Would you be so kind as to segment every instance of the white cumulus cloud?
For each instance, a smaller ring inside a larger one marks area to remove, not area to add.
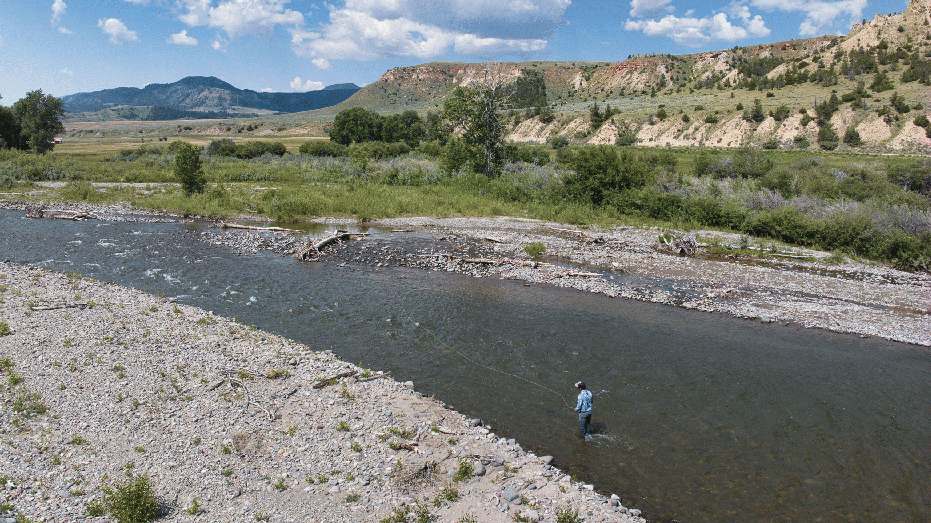
[[[113,44],[118,45],[125,41],[137,41],[138,37],[136,32],[128,29],[124,23],[118,19],[110,18],[105,20],[101,19],[98,22],[98,26],[105,34],[109,35],[109,41]]]
[[[328,59],[322,58],[315,58],[311,60],[311,63],[319,69],[324,70],[328,70],[332,69],[332,66]]]
[[[777,10],[791,12],[795,11],[805,13],[806,17],[800,25],[799,32],[801,36],[818,36],[832,29],[836,29],[838,17],[843,19],[847,30],[851,25],[860,21],[867,4],[867,0],[842,0],[838,1],[806,0],[750,0],[751,5],[758,8],[773,11]]]
[[[172,34],[167,40],[167,42],[178,45],[191,46],[196,46],[198,43],[198,39],[188,36],[186,30],[182,30],[179,34]]]
[[[75,72],[67,68],[63,68],[59,70],[59,74],[61,74],[69,76],[75,76]]]
[[[753,18],[737,16],[745,21],[739,26],[732,24],[725,13],[718,13],[713,16],[701,18],[691,17],[677,17],[673,15],[668,15],[658,20],[626,20],[625,29],[640,31],[649,36],[662,36],[667,37],[680,44],[691,46],[698,46],[714,40],[733,41],[744,39],[750,37],[761,37],[767,35],[771,32],[759,15]]]
[[[641,18],[645,16],[658,14],[666,12],[671,12],[675,9],[670,4],[672,0],[631,0],[630,4],[631,8],[630,12],[630,16],[636,18]]]
[[[178,4],[185,10],[180,16],[180,20],[190,26],[208,26],[224,30],[232,38],[251,33],[267,33],[279,25],[296,28],[304,25],[304,16],[300,12],[284,8],[290,0],[221,0],[214,6],[214,0],[178,0]]]
[[[261,89],[260,88],[260,92],[266,93],[270,93],[275,91],[272,88],[266,87]]]
[[[324,85],[322,82],[308,80],[302,83],[302,79],[299,77],[295,77],[293,81],[290,83],[290,87],[295,90],[300,92],[304,92],[323,89]]]
[[[316,59],[344,59],[365,60],[393,56],[412,57],[420,59],[434,58],[452,50],[462,54],[488,57],[506,53],[532,53],[544,50],[555,29],[564,23],[564,15],[572,0],[435,0],[427,6],[420,0],[346,0],[344,7],[329,6],[329,21],[312,31],[296,30],[292,32],[292,43],[295,54]]]
[[[66,10],[67,6],[63,0],[55,0],[52,6],[52,20],[51,18],[53,24],[58,24],[61,18],[64,14]]]

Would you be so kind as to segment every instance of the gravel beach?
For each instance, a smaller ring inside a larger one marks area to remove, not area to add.
[[[0,263],[0,366],[3,407],[0,423],[0,505],[8,504],[0,522],[14,521],[17,515],[35,521],[107,520],[88,516],[87,507],[102,500],[104,486],[114,486],[135,475],[147,475],[163,505],[164,520],[231,522],[235,521],[320,522],[379,521],[409,510],[408,521],[429,511],[433,521],[456,522],[556,521],[558,510],[575,509],[586,522],[640,522],[639,511],[623,507],[617,498],[602,496],[551,466],[552,458],[536,456],[522,449],[517,442],[496,437],[488,428],[416,392],[416,383],[401,383],[300,344],[203,311],[123,287],[29,267]]]

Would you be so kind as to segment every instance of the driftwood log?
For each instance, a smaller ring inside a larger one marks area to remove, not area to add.
[[[37,311],[56,310],[60,309],[73,308],[84,309],[88,307],[88,303],[78,303],[74,304],[51,305],[45,306],[30,306],[30,310]]]
[[[354,370],[350,371],[344,372],[328,378],[325,378],[319,381],[312,387],[315,389],[321,389],[328,386],[336,384],[342,378],[354,376],[358,372]]]
[[[75,211],[45,209],[44,207],[37,205],[28,205],[26,209],[26,216],[30,218],[43,219],[59,219],[77,221],[83,221],[89,219],[98,219],[97,215]]]
[[[281,232],[289,232],[293,233],[302,231],[277,227],[264,227],[245,225],[221,221],[217,225],[224,229],[253,230],[258,231]]]
[[[307,241],[304,245],[298,248],[295,252],[294,256],[304,261],[311,259],[315,259],[322,249],[332,244],[354,239],[358,237],[364,237],[368,233],[352,233],[342,230],[338,230],[328,236],[320,239]]]

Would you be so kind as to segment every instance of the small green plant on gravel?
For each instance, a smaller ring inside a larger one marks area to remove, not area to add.
[[[0,503],[0,514],[4,514],[10,512],[12,512],[14,508],[12,504],[8,503]]]
[[[287,487],[283,479],[281,478],[274,484],[274,488],[279,491],[283,491],[287,489]]]
[[[7,358],[0,359],[0,371],[6,371],[12,368],[13,364],[12,360],[9,357],[5,357]]]
[[[345,501],[347,503],[353,503],[359,501],[361,498],[360,494],[357,493],[353,493],[346,496]]]
[[[579,509],[572,509],[569,507],[559,507],[556,512],[557,518],[557,523],[582,523],[582,520],[579,516]]]
[[[410,511],[409,507],[402,505],[403,506],[395,508],[394,513],[380,520],[380,523],[407,523],[407,515]]]
[[[257,522],[269,521],[270,517],[267,515],[263,513],[257,513],[254,517]]]
[[[185,511],[190,515],[195,516],[199,514],[202,510],[201,506],[197,498],[193,498],[191,506]]]
[[[346,383],[343,383],[340,395],[343,398],[351,401],[351,400],[355,399],[355,396],[351,394]]]
[[[442,506],[444,502],[449,502],[451,503],[457,501],[459,498],[459,492],[455,487],[451,485],[447,485],[437,494],[433,501],[434,505],[438,507]]]
[[[156,497],[148,477],[141,475],[127,480],[112,487],[104,486],[100,489],[104,492],[104,500],[103,504],[110,516],[120,523],[146,523],[152,521],[159,515],[160,503]]]
[[[339,431],[348,431],[351,429],[350,428],[346,421],[342,420],[341,420],[337,426],[336,429]]]
[[[432,517],[429,510],[429,506],[425,503],[418,501],[415,511],[416,518],[414,519],[415,523],[431,523]]]
[[[469,461],[464,459],[460,459],[458,463],[458,467],[452,479],[456,482],[460,482],[465,481],[471,478],[474,469],[472,463]]]
[[[319,474],[316,479],[317,484],[325,484],[329,480],[329,476],[325,474]]]
[[[9,326],[5,321],[0,321],[0,336],[4,336],[9,335],[13,332]]]
[[[292,437],[296,434],[298,428],[297,425],[291,425],[287,430],[283,431],[282,432],[282,433]]]
[[[390,427],[386,430],[391,434],[400,438],[406,439],[410,439],[413,435],[408,429],[404,428],[404,429],[397,427]]]
[[[529,244],[524,247],[524,250],[528,256],[532,257],[531,258],[539,256],[546,252],[546,246],[542,243],[538,242],[534,242]]]
[[[90,503],[86,507],[86,512],[88,516],[93,517],[100,517],[106,514],[105,509],[101,503],[95,501]]]
[[[224,477],[229,478],[231,475],[232,477],[233,471],[230,469],[224,469],[221,473]]]
[[[272,369],[267,372],[265,376],[269,379],[284,379],[290,377],[290,372],[286,369]]]
[[[457,523],[478,523],[478,521],[474,515],[472,514],[468,514],[464,515],[459,519]]]
[[[365,369],[360,373],[360,377],[364,379],[365,378],[371,377],[373,374],[371,370],[369,369]]]
[[[361,453],[363,449],[361,445],[357,442],[353,442],[352,447],[352,449],[354,452]]]
[[[24,379],[21,375],[14,371],[10,371],[8,382],[11,387],[15,387],[24,381]]]
[[[15,519],[15,523],[34,523],[34,520],[31,519],[22,514],[18,514]]]
[[[78,434],[74,434],[68,444],[73,445],[84,445],[88,444],[88,441]]]
[[[221,448],[220,450],[221,454],[231,454],[232,451],[231,451],[230,447],[225,444],[221,444]]]
[[[146,451],[145,447],[141,446],[134,446],[133,449],[135,452],[140,453],[145,453]]]

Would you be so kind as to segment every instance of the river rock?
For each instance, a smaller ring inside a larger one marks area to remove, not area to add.
[[[514,489],[510,487],[506,487],[501,493],[502,497],[509,502],[513,502],[519,498],[519,494]]]
[[[473,465],[473,476],[484,476],[486,472],[485,467],[480,460],[476,460]]]

